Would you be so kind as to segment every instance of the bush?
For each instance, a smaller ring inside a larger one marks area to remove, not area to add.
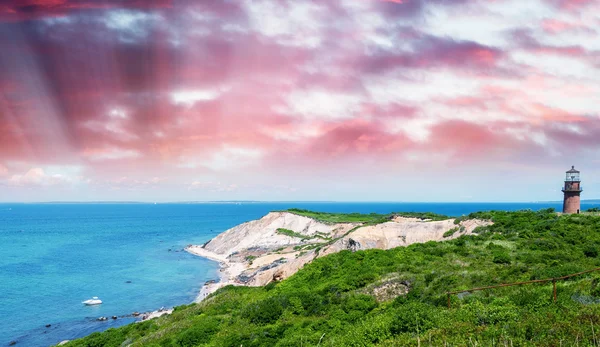
[[[244,316],[248,319],[253,323],[258,324],[268,324],[277,321],[283,312],[283,306],[281,302],[281,298],[277,297],[271,297],[264,300],[253,303],[247,306],[245,310]]]
[[[343,300],[341,305],[342,309],[346,312],[357,311],[363,314],[365,314],[376,308],[378,304],[374,297],[368,295],[364,295],[358,294],[356,295],[352,295],[348,296]]]
[[[202,321],[193,325],[182,333],[180,333],[176,339],[176,345],[183,347],[192,347],[209,342],[212,336],[215,332],[219,330],[219,325],[220,323],[218,319],[212,317],[201,320]]]
[[[449,237],[453,235],[459,230],[459,227],[454,227],[456,228],[453,228],[444,233],[443,236],[445,238]]]
[[[598,255],[598,251],[597,247],[592,245],[589,245],[585,247],[583,251],[585,256],[591,258],[596,258]]]
[[[494,252],[493,255],[493,263],[500,264],[510,264],[511,262],[511,258],[509,254],[505,252]]]
[[[406,304],[399,306],[394,316],[391,328],[391,332],[394,334],[424,332],[436,326],[439,317],[435,309],[431,306],[426,304],[414,302],[411,302]]]

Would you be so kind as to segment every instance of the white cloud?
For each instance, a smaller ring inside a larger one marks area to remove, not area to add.
[[[257,149],[238,147],[224,147],[222,150],[212,154],[210,159],[202,163],[202,165],[216,171],[220,171],[229,170],[242,167],[247,166],[258,160],[263,156],[263,152]]]
[[[208,90],[204,89],[188,90],[182,90],[173,92],[170,94],[172,102],[177,105],[183,105],[189,107],[193,106],[197,102],[214,100],[220,96],[221,92],[225,90],[225,87],[220,90]]]
[[[355,113],[360,110],[360,105],[363,100],[360,96],[348,94],[344,94],[332,92],[321,89],[314,89],[312,90],[300,90],[291,92],[287,98],[287,106],[277,110],[290,115],[299,115],[306,118],[323,119],[344,119],[354,117]]]
[[[410,80],[394,78],[394,76],[387,75],[377,76],[370,76],[364,79],[364,84],[372,101],[379,104],[385,104],[396,103],[400,100],[411,101],[415,103],[424,102],[430,102],[431,99],[440,98],[448,98],[472,95],[478,92],[483,82],[476,79],[465,78],[451,71],[438,71],[434,74],[430,74],[420,71],[405,71]]]
[[[64,167],[63,172],[59,173],[60,169],[55,169],[61,167],[51,167],[47,168],[34,168],[30,169],[25,173],[12,175],[8,180],[8,185],[19,186],[49,186],[63,184],[75,184],[84,182],[84,178],[82,176],[76,175],[72,167]]]
[[[258,149],[230,146],[226,145],[221,149],[212,153],[205,157],[197,157],[183,156],[179,158],[180,163],[176,166],[179,168],[190,168],[205,167],[215,171],[224,171],[236,169],[251,165],[262,158],[263,154],[263,151]]]
[[[119,39],[124,42],[134,42],[147,36],[149,32],[149,28],[157,25],[162,21],[162,17],[157,13],[145,11],[135,10],[118,9],[108,11],[106,15],[103,19],[104,24],[109,28],[119,32]]]
[[[276,127],[272,127],[266,126],[260,128],[260,132],[267,136],[277,140],[294,141],[299,141],[308,138],[314,138],[319,136],[323,134],[326,130],[318,124],[315,124],[309,121],[299,124],[295,124],[293,127],[281,129]]]
[[[42,21],[49,26],[52,26],[62,24],[70,24],[74,21],[73,20],[71,16],[57,16],[55,17],[43,18]]]
[[[141,153],[136,150],[127,149],[123,149],[115,147],[107,147],[109,148],[92,149],[88,149],[84,150],[83,155],[89,159],[93,161],[112,160],[132,158],[136,158],[141,157]]]
[[[127,130],[127,122],[129,121],[129,117],[125,110],[116,108],[108,112],[108,119],[100,120],[87,121],[84,126],[96,132],[102,132],[104,131],[112,134],[121,140],[128,141],[139,139],[139,136]]]
[[[308,48],[315,48],[320,46],[323,38],[322,32],[324,9],[310,1],[295,1],[284,4],[274,1],[245,1],[251,25],[254,30],[265,36],[275,39],[279,44],[293,46]]]
[[[109,115],[111,118],[128,119],[129,117],[126,112],[125,110],[118,108],[113,108],[109,113]]]
[[[553,13],[550,9],[539,1],[533,0],[526,1],[518,0],[508,0],[500,2],[485,2],[485,5],[473,1],[471,6],[468,1],[464,6],[458,6],[454,8],[446,6],[437,7],[433,6],[428,9],[425,24],[421,29],[426,33],[436,36],[447,36],[457,40],[473,41],[490,46],[503,47],[510,43],[506,35],[501,34],[525,23],[533,23],[540,20]]]
[[[388,127],[388,131],[395,133],[402,132],[412,140],[421,142],[429,140],[430,128],[438,122],[440,122],[433,118],[419,117],[420,118],[402,119],[392,119],[387,122]]]

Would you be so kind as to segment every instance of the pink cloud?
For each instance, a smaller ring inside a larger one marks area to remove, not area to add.
[[[582,9],[590,5],[597,3],[596,0],[545,0],[549,3],[561,9],[568,11],[574,11]]]
[[[316,156],[324,159],[331,158],[335,158],[354,157],[364,155],[368,155],[376,157],[395,152],[400,152],[412,147],[413,142],[403,134],[393,134],[386,131],[382,123],[370,122],[358,119],[343,122],[332,125],[330,129],[321,136],[311,141],[305,151],[305,156]]]
[[[540,43],[537,39],[535,39],[530,31],[526,30],[516,30],[512,35],[518,45],[518,47],[524,50],[540,54],[556,55],[570,57],[570,58],[579,59],[593,65],[598,65],[598,57],[600,57],[600,51],[588,49],[580,45],[568,45],[560,46]]]
[[[62,16],[75,11],[120,8],[130,8],[137,9],[160,8],[171,7],[173,3],[172,0],[136,0],[124,2],[117,0],[9,0],[0,6],[0,20],[13,21],[28,20],[28,19],[45,17]]]
[[[2,164],[0,164],[0,177],[6,176],[8,173],[8,168]]]
[[[572,32],[583,32],[593,34],[595,34],[595,30],[584,25],[583,24],[564,21],[556,19],[544,19],[542,22],[542,29],[546,32],[552,34],[558,34]]]
[[[124,12],[118,1],[56,1],[13,3],[2,11],[13,16],[1,26],[12,39],[4,41],[0,53],[0,162],[23,165],[13,181],[30,184],[58,180],[47,168],[51,165],[79,165],[95,186],[125,190],[176,185],[187,192],[189,187],[207,192],[237,192],[254,187],[242,179],[284,180],[279,170],[296,170],[299,174],[347,169],[358,163],[381,173],[386,166],[392,176],[404,161],[433,164],[428,158],[449,158],[451,162],[488,164],[496,160],[516,165],[527,160],[547,160],[553,148],[573,142],[582,153],[590,147],[596,125],[581,103],[576,104],[570,99],[587,97],[592,105],[597,94],[592,74],[566,80],[542,66],[527,66],[513,61],[518,54],[558,55],[593,63],[599,54],[584,43],[556,46],[557,33],[568,35],[581,29],[574,18],[564,21],[548,18],[536,32],[511,27],[512,39],[507,41],[503,31],[486,38],[466,31],[457,36],[418,25],[430,5],[442,13],[454,5],[467,5],[467,1],[416,0],[356,2],[354,7],[338,1],[314,2],[310,7],[321,21],[304,15],[296,1],[278,1],[284,22],[274,24],[252,18],[255,2],[240,3],[216,0],[172,3],[159,1],[129,3]],[[548,100],[550,93],[563,94],[566,100]],[[306,37],[314,38],[314,42],[303,42]],[[115,21],[114,14],[126,16]]]
[[[367,71],[379,73],[393,69],[415,69],[446,68],[478,71],[479,72],[494,72],[498,74],[505,74],[498,68],[498,64],[505,55],[500,49],[483,45],[475,42],[463,41],[458,41],[451,39],[423,35],[415,41],[413,52],[407,53],[401,53],[381,52],[372,56],[368,56],[364,58]]]

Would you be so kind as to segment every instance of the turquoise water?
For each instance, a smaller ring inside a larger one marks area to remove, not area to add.
[[[455,216],[481,210],[514,210],[528,208],[537,209],[549,207],[560,208],[560,203],[514,203],[508,204],[486,203],[303,203],[280,203],[146,204],[0,204],[0,347],[16,340],[19,346],[46,346],[134,321],[130,318],[99,322],[94,319],[101,316],[126,315],[136,311],[143,312],[192,302],[205,280],[217,279],[217,264],[181,251],[186,245],[203,243],[225,230],[246,221],[259,218],[271,210],[279,210],[293,207],[332,212],[386,213],[396,211],[428,211]],[[80,302],[98,295],[104,302],[101,306],[87,307]],[[582,210],[598,205],[583,205]]]

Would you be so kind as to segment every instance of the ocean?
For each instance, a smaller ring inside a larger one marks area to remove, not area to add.
[[[293,207],[328,212],[386,213],[402,211],[431,212],[455,216],[483,210],[518,210],[523,209],[562,208],[561,203],[352,203],[287,202],[267,203],[244,202],[240,203],[154,204],[10,204],[0,204],[0,347],[15,340],[17,346],[47,346],[132,322],[134,318],[120,318],[116,320],[96,321],[99,316],[121,316],[189,303],[193,301],[205,281],[218,278],[218,267],[216,263],[189,254],[182,249],[189,244],[202,244],[222,232],[238,224],[261,217],[272,210],[281,210]],[[97,295],[105,303],[93,307],[83,306],[81,302]],[[582,210],[599,205],[582,203]]]

